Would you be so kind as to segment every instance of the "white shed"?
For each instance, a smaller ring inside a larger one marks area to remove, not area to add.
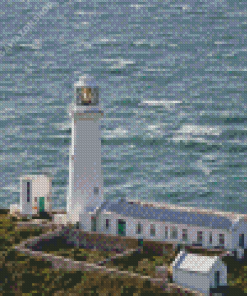
[[[52,183],[52,178],[46,174],[41,175],[25,175],[20,178],[20,210],[22,214],[29,215],[36,214],[39,212],[50,212],[51,210]]]
[[[183,286],[202,293],[209,295],[210,291],[210,288],[216,288],[220,286],[227,286],[227,266],[224,264],[219,256],[205,256],[193,254],[186,253],[185,251],[181,251],[174,261],[172,266],[173,268],[173,281],[179,285]]]

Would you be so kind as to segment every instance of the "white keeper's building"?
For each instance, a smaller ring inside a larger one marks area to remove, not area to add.
[[[49,213],[52,211],[52,176],[48,173],[44,173],[42,174],[24,175],[20,177],[20,204],[12,204],[10,207],[10,213],[12,214],[16,213],[20,213],[24,215],[32,216],[32,215],[44,212]]]

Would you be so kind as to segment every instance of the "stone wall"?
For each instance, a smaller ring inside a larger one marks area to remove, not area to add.
[[[126,237],[116,236],[94,232],[88,232],[78,229],[74,229],[69,227],[65,227],[63,231],[63,235],[67,240],[68,243],[73,244],[78,247],[82,247],[93,248],[95,247],[100,250],[117,251],[122,252],[128,249],[136,249],[138,246],[138,240],[133,238]]]
[[[67,240],[68,244],[73,244],[78,247],[86,247],[91,248],[95,247],[100,250],[104,250],[124,252],[125,250],[138,248],[138,239],[130,237],[114,235],[100,233],[98,232],[90,232],[84,231],[80,229],[76,229],[72,226],[64,226],[63,235]],[[169,254],[175,250],[176,244],[169,242],[170,243],[165,242],[153,241],[154,240],[143,239],[143,246],[144,250],[151,250],[158,255]]]

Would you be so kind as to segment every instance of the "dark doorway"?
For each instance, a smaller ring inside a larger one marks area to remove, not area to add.
[[[216,271],[215,274],[215,288],[217,288],[220,284],[220,271]]]

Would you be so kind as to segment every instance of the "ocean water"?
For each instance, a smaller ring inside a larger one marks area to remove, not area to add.
[[[246,213],[247,209],[246,188],[247,184],[247,5],[245,1],[208,0],[152,1],[117,0],[113,1],[88,0],[74,1],[23,1],[3,0],[0,5],[0,165],[1,169],[0,188],[0,208],[6,208],[19,201],[19,177],[23,174],[50,172],[53,177],[53,208],[65,208],[69,173],[69,152],[71,132],[68,109],[73,99],[73,85],[80,75],[89,74],[94,76],[99,85],[101,105],[105,113],[101,122],[102,136],[102,162],[104,177],[104,191],[106,199],[114,199],[123,196],[133,199],[152,201]]]

